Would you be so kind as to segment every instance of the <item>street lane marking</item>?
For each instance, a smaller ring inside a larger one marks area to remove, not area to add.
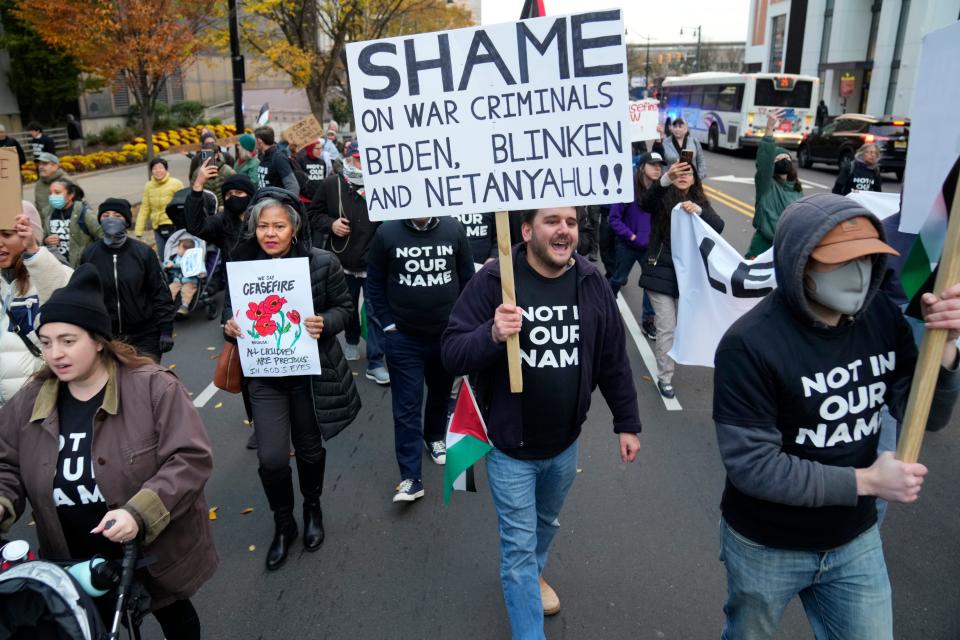
[[[681,411],[682,407],[676,398],[670,399],[665,398],[661,395],[657,386],[657,376],[658,372],[655,357],[646,339],[642,334],[639,326],[623,295],[619,295],[617,299],[617,304],[625,325],[633,340],[640,354],[642,360],[651,375],[653,384],[657,394],[663,401],[667,411]]]
[[[752,207],[726,194],[704,184],[704,189],[707,195],[712,198],[721,203],[750,218],[754,218],[754,211]]]
[[[831,190],[831,187],[814,182],[803,179],[800,179],[801,184],[807,185],[825,190]]]
[[[195,407],[200,408],[204,407],[219,389],[211,382],[200,395],[195,398],[193,403]]]

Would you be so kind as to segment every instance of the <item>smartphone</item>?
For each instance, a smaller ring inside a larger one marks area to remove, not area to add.
[[[693,161],[694,153],[692,150],[682,150],[680,156],[680,162],[686,163],[692,165]]]
[[[199,156],[201,164],[205,162],[214,156],[214,150],[208,149],[203,149],[199,151]]]

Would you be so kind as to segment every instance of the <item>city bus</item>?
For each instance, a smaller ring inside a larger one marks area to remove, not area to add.
[[[733,73],[702,72],[679,77],[667,77],[662,84],[661,106],[665,118],[682,117],[688,124],[690,133],[705,146],[712,150],[756,147],[763,136],[768,110],[785,109],[784,118],[774,135],[778,144],[786,148],[795,149],[803,138],[813,130],[819,91],[819,78],[793,74]]]

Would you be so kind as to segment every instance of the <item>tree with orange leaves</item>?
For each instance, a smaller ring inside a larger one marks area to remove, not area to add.
[[[47,44],[70,54],[80,69],[109,81],[120,76],[140,106],[149,159],[153,157],[152,135],[156,103],[168,77],[194,60],[204,42],[201,38],[213,21],[215,0],[14,0],[14,14],[32,27]]]

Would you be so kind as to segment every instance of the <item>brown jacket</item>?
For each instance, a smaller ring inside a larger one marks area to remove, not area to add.
[[[152,562],[141,577],[156,609],[192,595],[214,572],[218,563],[203,488],[212,470],[212,452],[205,428],[186,391],[172,372],[154,364],[133,369],[110,361],[110,376],[101,408],[95,415],[91,457],[96,466],[97,483],[109,509],[122,507],[132,512],[142,527],[142,555]],[[42,557],[65,560],[70,555],[53,500],[53,485],[58,456],[59,425],[57,411],[58,379],[43,381],[32,379],[0,412],[0,504],[6,509],[0,528],[4,532],[24,513],[27,499],[32,506]]]

